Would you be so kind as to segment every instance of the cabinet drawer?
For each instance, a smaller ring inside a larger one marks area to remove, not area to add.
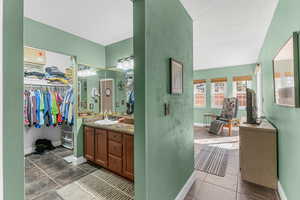
[[[111,140],[109,142],[109,153],[115,156],[122,157],[122,144]]]
[[[109,154],[108,159],[109,159],[108,164],[108,168],[112,171],[119,174],[122,174],[122,159],[120,158]]]
[[[110,131],[109,130],[108,135],[109,140],[113,140],[113,141],[121,143],[122,141],[122,134],[115,132]]]

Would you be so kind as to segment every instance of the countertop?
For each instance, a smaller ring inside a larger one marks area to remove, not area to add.
[[[90,127],[102,129],[124,133],[132,135],[134,135],[134,125],[132,124],[119,123],[112,125],[100,125],[92,121],[88,122],[84,122],[83,124]]]
[[[258,125],[254,124],[241,123],[240,126],[240,128],[244,129],[248,129],[253,130],[253,129],[266,131],[267,132],[276,133],[276,128],[269,122],[265,119],[263,119],[261,123],[261,124]]]

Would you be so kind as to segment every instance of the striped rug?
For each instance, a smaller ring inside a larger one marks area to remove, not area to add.
[[[213,147],[212,150],[208,151],[203,150],[198,153],[195,159],[195,169],[198,170],[211,174],[218,176],[224,177],[225,176],[227,167],[228,159],[229,153],[228,155],[228,150],[223,148],[217,147]]]

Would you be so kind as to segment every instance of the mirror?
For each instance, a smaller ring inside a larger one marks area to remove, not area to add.
[[[85,113],[89,114],[96,113],[108,113],[123,114],[128,113],[128,103],[132,102],[133,94],[133,70],[125,71],[115,68],[100,68],[79,64],[77,73],[78,79],[78,109],[80,113]],[[133,105],[132,108],[133,112]]]
[[[275,103],[279,105],[287,106],[292,107],[299,107],[299,102],[298,98],[299,96],[298,85],[299,81],[297,76],[299,70],[298,56],[294,56],[298,54],[298,34],[294,33],[292,37],[288,40],[275,57],[273,61],[273,69],[274,85]]]

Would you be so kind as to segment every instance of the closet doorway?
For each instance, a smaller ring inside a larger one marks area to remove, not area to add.
[[[72,172],[78,175],[81,171],[72,166],[74,143],[75,106],[76,105],[73,87],[75,80],[74,76],[75,64],[75,57],[54,52],[25,46],[24,49],[24,108],[23,112],[24,118],[24,131],[25,175],[25,195],[26,199],[33,199],[43,193],[45,189],[41,188],[39,185],[44,184],[48,185],[47,190],[53,189],[58,185],[64,185],[65,181],[73,176],[65,170],[72,168]]]

